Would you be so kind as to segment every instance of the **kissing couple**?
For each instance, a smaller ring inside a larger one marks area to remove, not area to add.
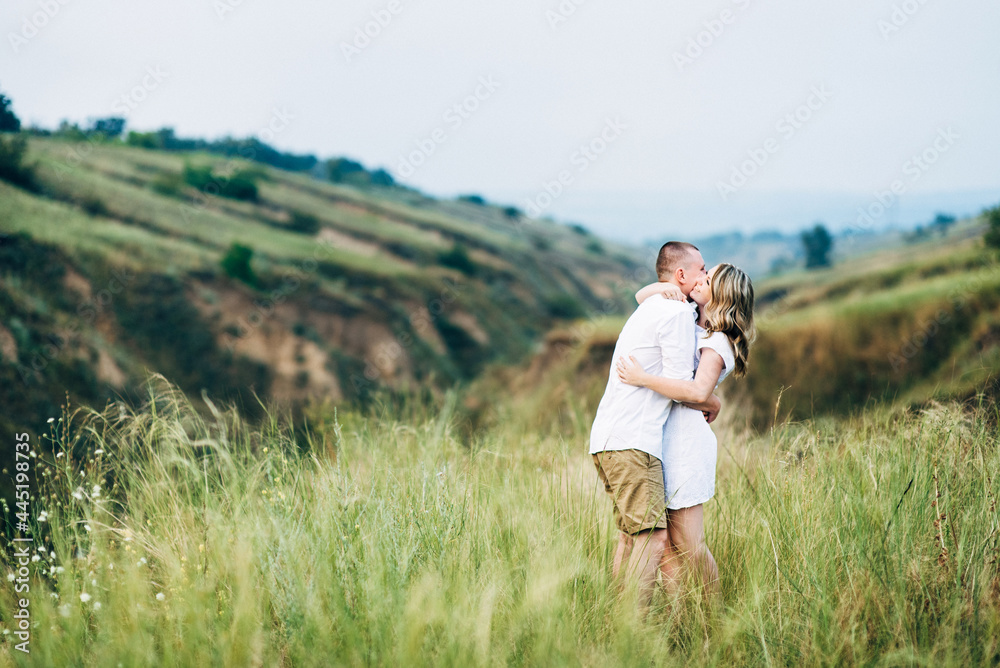
[[[608,381],[591,430],[590,451],[599,476],[613,503],[614,518],[620,534],[612,565],[614,579],[637,586],[640,609],[648,608],[659,572],[666,589],[676,592],[686,571],[700,578],[712,593],[719,590],[718,567],[706,543],[702,507],[714,494],[718,442],[710,426],[722,408],[714,390],[729,373],[741,378],[746,372],[750,346],[755,337],[753,285],[746,273],[730,264],[720,264],[707,271],[700,251],[691,243],[672,241],[662,245],[655,264],[659,282],[642,288],[636,295],[639,306],[624,325],[616,345]]]

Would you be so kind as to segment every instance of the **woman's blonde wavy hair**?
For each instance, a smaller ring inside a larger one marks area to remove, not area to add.
[[[754,319],[754,292],[752,282],[745,272],[731,264],[723,263],[717,266],[710,282],[711,300],[707,306],[707,335],[717,331],[725,334],[730,341],[734,351],[735,361],[734,375],[739,378],[745,375],[749,358],[750,347],[757,335]]]

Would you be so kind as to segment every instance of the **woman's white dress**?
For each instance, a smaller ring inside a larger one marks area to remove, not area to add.
[[[714,495],[717,454],[717,440],[702,412],[680,404],[674,404],[663,430],[663,455],[662,459],[667,507],[671,509],[681,509],[704,503]],[[712,348],[723,358],[724,366],[718,382],[720,384],[736,363],[729,339],[722,332],[715,332],[706,337],[704,328],[696,327],[695,371],[704,348]]]

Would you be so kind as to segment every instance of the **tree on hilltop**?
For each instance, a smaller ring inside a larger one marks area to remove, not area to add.
[[[817,223],[812,229],[802,232],[801,236],[806,256],[806,268],[811,269],[831,266],[830,255],[833,245],[833,237],[822,223]]]
[[[989,227],[984,236],[984,240],[987,246],[996,249],[1000,249],[1000,205],[999,205],[983,212]]]
[[[21,128],[21,121],[14,113],[12,109],[12,103],[11,99],[0,92],[0,132],[19,132]]]
[[[937,213],[933,221],[928,226],[939,232],[942,236],[946,235],[948,231],[957,221],[956,217],[954,215],[943,213]]]
[[[97,135],[99,139],[112,140],[120,138],[124,131],[126,124],[126,119],[122,117],[108,117],[96,119],[93,123],[89,132],[92,135]]]

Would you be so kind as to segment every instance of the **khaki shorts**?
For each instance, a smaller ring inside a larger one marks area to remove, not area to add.
[[[592,455],[599,476],[614,504],[614,515],[617,527],[623,532],[632,535],[651,529],[667,527],[666,505],[662,466],[660,460],[640,450],[629,449],[618,451],[603,451]]]

